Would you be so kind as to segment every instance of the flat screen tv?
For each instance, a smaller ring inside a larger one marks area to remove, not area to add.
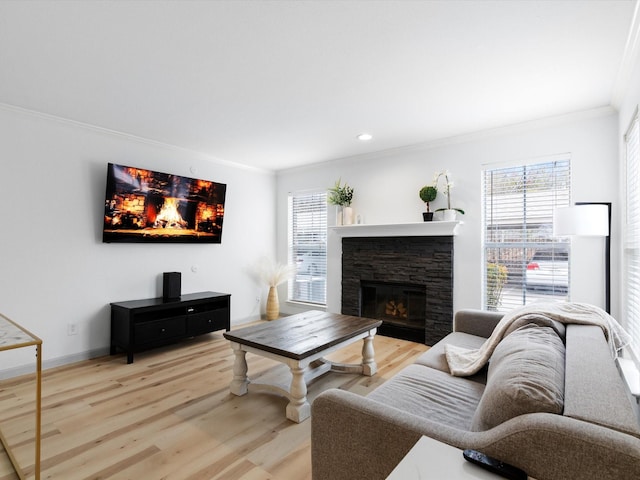
[[[226,189],[226,184],[185,177],[138,168],[108,163],[103,232],[103,242],[207,243],[221,243]]]

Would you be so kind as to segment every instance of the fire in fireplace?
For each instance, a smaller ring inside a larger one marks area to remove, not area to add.
[[[361,281],[361,316],[380,319],[384,322],[380,330],[383,334],[385,330],[393,330],[405,333],[404,338],[416,331],[421,338],[421,342],[424,335],[424,327],[426,315],[426,289],[425,285],[402,284],[385,282]]]
[[[178,210],[179,200],[176,198],[166,197],[160,211],[156,217],[154,224],[154,228],[171,228],[180,229],[187,228],[188,226],[187,222],[183,219]]]

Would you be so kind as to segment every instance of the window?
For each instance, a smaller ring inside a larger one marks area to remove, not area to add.
[[[570,206],[570,160],[566,155],[554,160],[531,164],[484,170],[483,175],[484,296],[484,308],[489,310],[506,311],[542,298],[548,300],[567,300],[569,293],[569,244],[553,237],[552,225],[553,211],[555,207]]]
[[[640,362],[640,129],[637,110],[634,118],[624,138],[625,142],[626,168],[626,218],[624,232],[624,272],[623,293],[626,322],[625,327],[632,337],[631,349],[636,362]]]
[[[288,299],[292,301],[324,305],[326,304],[326,278],[327,262],[326,258],[327,244],[327,196],[325,191],[321,193],[294,193],[289,195],[288,202],[288,264],[296,266],[296,275],[288,282]]]

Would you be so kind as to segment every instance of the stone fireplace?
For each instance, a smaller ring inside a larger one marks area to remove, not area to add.
[[[453,235],[430,235],[424,236],[342,237],[342,273],[341,310],[343,314],[372,317],[383,320],[383,325],[377,330],[381,334],[432,345],[452,331],[453,311]]]

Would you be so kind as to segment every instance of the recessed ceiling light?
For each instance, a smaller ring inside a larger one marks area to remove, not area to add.
[[[362,133],[358,135],[357,138],[358,139],[362,141],[367,141],[372,139],[373,138],[371,134],[366,133]]]

